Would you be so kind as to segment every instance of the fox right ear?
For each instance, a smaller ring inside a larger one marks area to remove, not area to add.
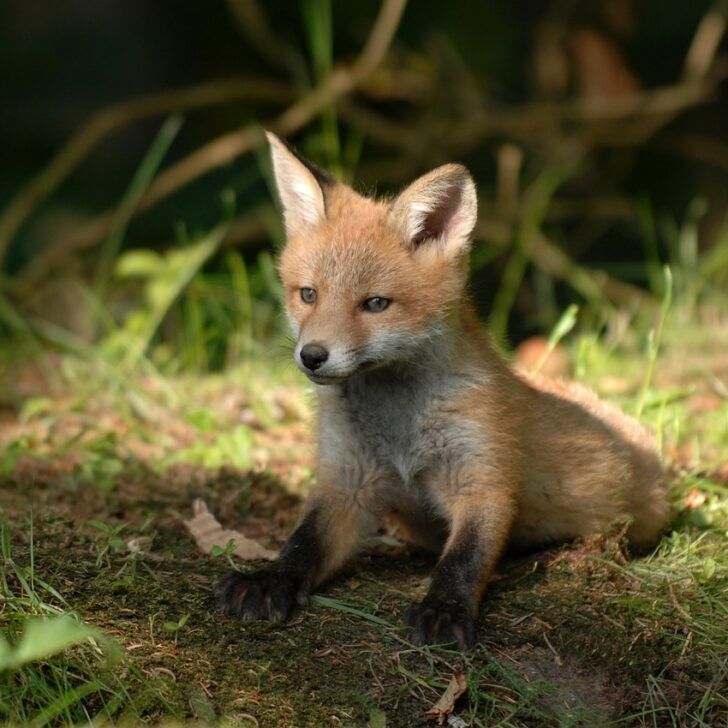
[[[269,142],[276,186],[282,204],[287,237],[303,233],[318,225],[326,216],[324,189],[331,184],[335,184],[335,180],[325,172],[303,158],[275,134],[266,131],[266,136]]]
[[[417,179],[394,200],[390,209],[390,216],[401,231],[408,247],[413,250],[426,246],[430,249],[440,251],[448,257],[458,258],[465,254],[470,248],[470,236],[477,219],[477,197],[474,183],[467,169],[459,164],[446,164]]]

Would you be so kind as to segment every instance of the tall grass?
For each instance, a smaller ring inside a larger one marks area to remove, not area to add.
[[[121,680],[119,669],[123,656],[114,641],[95,628],[78,619],[58,591],[37,575],[35,568],[35,553],[32,524],[27,566],[21,565],[12,553],[9,529],[0,523],[0,703],[0,722],[32,726],[89,724],[93,725],[109,721],[122,714],[133,721],[141,718],[127,687],[131,678],[138,680],[142,678],[139,672],[127,666],[128,679]]]

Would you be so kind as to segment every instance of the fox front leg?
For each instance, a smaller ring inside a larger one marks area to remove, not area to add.
[[[444,551],[433,573],[430,587],[423,601],[411,607],[405,615],[410,637],[415,644],[456,644],[460,650],[468,650],[475,645],[475,621],[484,589],[505,544],[513,518],[514,509],[508,497],[495,493],[490,497],[458,498],[451,509],[451,530]]]
[[[334,490],[321,489],[310,499],[301,522],[284,545],[278,558],[264,569],[248,573],[230,571],[219,580],[214,589],[222,611],[227,615],[247,621],[256,620],[282,621],[288,618],[295,607],[305,606],[312,590],[340,567],[353,555],[359,545],[362,533],[370,519],[369,514],[356,503],[354,499]]]

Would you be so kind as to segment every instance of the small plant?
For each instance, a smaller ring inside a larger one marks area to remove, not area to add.
[[[120,536],[121,532],[125,529],[127,524],[122,524],[118,526],[114,527],[96,519],[92,519],[86,522],[90,526],[101,533],[94,541],[96,552],[96,560],[95,565],[100,568],[104,562],[107,567],[111,568],[110,553],[114,550],[121,551],[125,551],[127,548],[126,544]]]
[[[177,638],[180,631],[183,630],[191,615],[188,612],[176,621],[165,621],[163,625],[164,630],[174,635],[175,646],[177,643]]]
[[[111,492],[115,487],[117,478],[124,469],[124,461],[118,451],[118,440],[115,432],[107,432],[96,437],[89,442],[81,446],[82,460],[74,469],[75,474],[106,492]],[[69,451],[75,443],[71,442],[65,447]]]
[[[181,462],[201,465],[207,468],[219,468],[227,466],[243,469],[248,469],[251,465],[251,450],[254,443],[252,429],[245,425],[238,425],[229,432],[223,432],[216,435],[212,441],[198,440],[194,444],[179,451],[168,458],[164,465],[169,465]]]
[[[236,543],[234,539],[230,539],[224,548],[216,545],[212,546],[210,552],[213,557],[223,558],[226,559],[231,568],[235,570],[236,566],[232,558],[236,548]]]

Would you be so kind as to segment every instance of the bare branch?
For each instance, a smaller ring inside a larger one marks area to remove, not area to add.
[[[366,43],[361,53],[351,66],[334,70],[322,83],[303,98],[265,126],[283,134],[291,134],[306,124],[323,109],[342,96],[351,93],[382,61],[393,39],[405,8],[407,0],[384,0]],[[137,213],[150,208],[182,187],[212,170],[229,163],[262,142],[263,137],[260,125],[253,124],[226,134],[210,142],[160,173],[139,202]],[[113,210],[102,214],[60,244],[66,252],[86,247],[96,242],[107,234],[114,215]]]
[[[726,21],[728,14],[728,0],[719,0],[702,18],[695,33],[684,62],[683,77],[687,80],[700,79],[705,77],[711,69],[722,38],[726,30]]]
[[[96,113],[82,128],[78,130],[41,173],[27,183],[7,206],[0,217],[0,264],[13,237],[35,207],[52,194],[100,142],[119,129],[139,120],[175,111],[181,111],[224,103],[242,98],[252,98],[265,101],[286,102],[290,100],[292,92],[286,84],[259,78],[216,81],[146,96],[115,104]]]

